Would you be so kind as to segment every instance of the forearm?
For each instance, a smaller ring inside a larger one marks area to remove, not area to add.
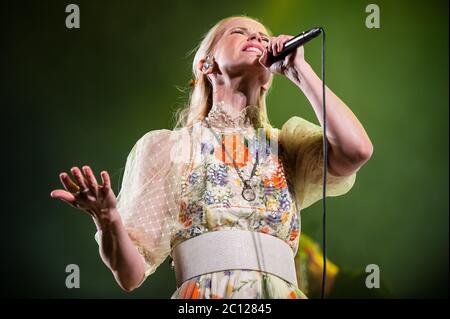
[[[341,162],[355,163],[357,164],[366,161],[370,156],[372,152],[372,144],[364,128],[357,118],[341,99],[334,94],[327,86],[326,89],[326,109],[327,131],[327,139],[333,155],[338,157]],[[303,92],[311,104],[322,127],[323,127],[322,90],[322,81],[307,62],[303,61],[295,66],[293,71],[289,77]]]
[[[116,209],[110,214],[108,214],[108,218],[102,220],[94,219],[99,235],[99,249],[100,255],[103,261],[112,272],[116,280],[123,290],[130,291],[138,287],[144,278],[145,270],[145,266],[139,253],[129,236]]]

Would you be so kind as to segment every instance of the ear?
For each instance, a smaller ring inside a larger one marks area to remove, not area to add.
[[[213,73],[214,65],[214,63],[210,61],[212,59],[204,58],[198,62],[198,68],[200,71],[201,72],[206,75],[211,74]],[[207,67],[208,65],[209,63],[209,67]]]

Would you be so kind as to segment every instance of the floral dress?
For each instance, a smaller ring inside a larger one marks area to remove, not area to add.
[[[181,242],[208,232],[242,230],[265,233],[285,241],[292,249],[295,256],[298,250],[300,231],[300,209],[308,206],[320,199],[322,190],[321,128],[298,117],[291,118],[281,130],[265,127],[258,127],[250,112],[256,109],[249,106],[236,117],[232,117],[225,109],[222,102],[212,106],[208,116],[209,129],[203,121],[197,125],[198,130],[183,131],[173,138],[173,132],[166,130],[157,134],[153,133],[134,147],[128,158],[121,190],[118,197],[119,209],[131,237],[142,256],[147,268],[146,278],[170,255],[171,247]],[[171,297],[184,299],[253,298],[306,298],[305,294],[295,285],[269,273],[253,270],[232,269],[204,274],[186,281],[174,291]],[[354,184],[355,174],[345,177],[338,177],[327,174],[327,196],[336,196],[346,193]],[[243,182],[237,171],[245,178],[250,178],[250,183],[256,194],[256,199],[248,201],[242,197]],[[172,161],[157,160],[156,154],[171,154]],[[143,158],[152,156],[154,160],[149,165]],[[165,143],[170,135],[174,143]],[[190,145],[188,152],[181,150]],[[167,164],[178,161],[179,165]]]

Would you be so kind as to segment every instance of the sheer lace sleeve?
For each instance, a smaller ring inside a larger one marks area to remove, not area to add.
[[[279,141],[285,153],[288,169],[291,173],[291,178],[297,203],[300,203],[300,209],[304,209],[323,198],[323,128],[300,117],[291,117],[282,127],[279,133]],[[356,177],[356,173],[345,177],[334,176],[327,172],[327,196],[337,196],[345,194],[353,187]]]
[[[146,266],[145,277],[153,273],[169,254],[171,249],[170,244],[171,237],[178,228],[178,213],[182,179],[189,154],[188,146],[190,141],[189,134],[185,128],[177,131],[163,130],[150,131],[138,140],[128,155],[126,163],[120,191],[117,198],[119,212],[130,237],[141,254]]]

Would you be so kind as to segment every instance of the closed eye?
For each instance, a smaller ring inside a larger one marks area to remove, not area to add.
[[[249,33],[245,30],[238,28],[239,29],[234,29],[229,33],[232,34],[240,34],[245,35]],[[262,35],[260,32],[262,41],[267,42],[265,43],[270,43],[270,39],[266,36]]]

